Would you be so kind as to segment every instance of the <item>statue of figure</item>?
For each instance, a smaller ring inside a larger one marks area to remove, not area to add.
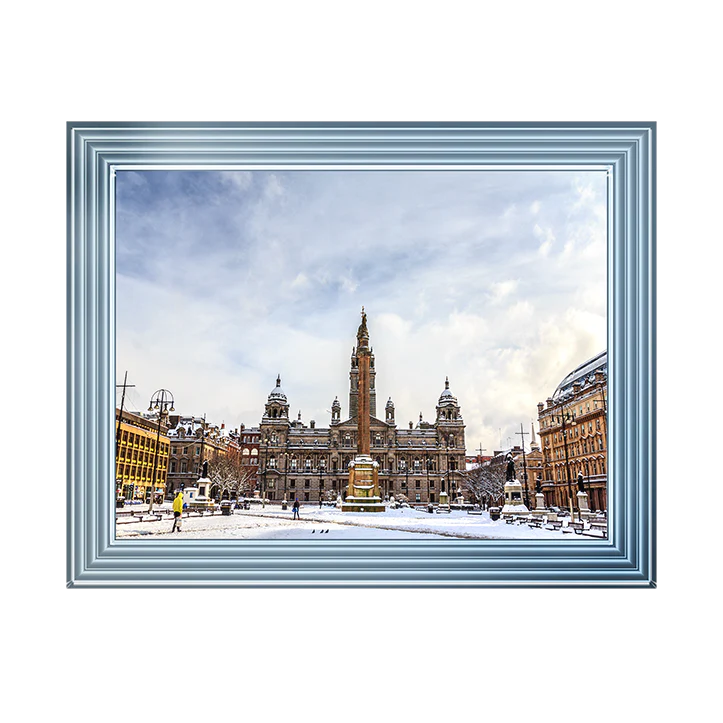
[[[511,481],[515,479],[515,470],[514,461],[512,457],[512,454],[508,452],[506,458],[507,462],[506,473],[506,480]]]
[[[208,461],[204,461],[203,463],[202,474],[202,478],[206,479],[207,477],[208,479]]]
[[[577,482],[578,484],[578,488],[579,492],[585,492],[584,483],[584,477],[581,471],[578,474]]]
[[[538,474],[536,478],[536,486],[535,484],[536,493],[541,493],[541,476]]]

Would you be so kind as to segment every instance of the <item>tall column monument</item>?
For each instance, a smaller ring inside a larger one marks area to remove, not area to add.
[[[370,371],[371,351],[369,345],[369,336],[365,311],[362,306],[362,319],[357,334],[357,344],[356,353],[358,372],[357,453],[354,459],[349,464],[349,481],[346,499],[341,507],[342,511],[365,512],[384,512],[385,508],[382,502],[378,482],[378,465],[370,455],[371,436],[370,431]]]

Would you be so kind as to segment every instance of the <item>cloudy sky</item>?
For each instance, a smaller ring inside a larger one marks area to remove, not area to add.
[[[347,413],[349,361],[363,304],[376,357],[378,417],[390,395],[396,404],[397,425],[406,429],[409,421],[434,420],[436,403],[448,376],[467,425],[467,448],[493,450],[518,441],[521,422],[528,432],[542,402],[572,368],[606,348],[606,180],[604,172],[542,171],[149,171],[117,173],[117,382],[128,371],[127,407],[144,410],[155,390],[166,387],[175,395],[177,413],[203,415],[216,424],[257,426],[278,372],[293,414],[327,427],[335,395]]]

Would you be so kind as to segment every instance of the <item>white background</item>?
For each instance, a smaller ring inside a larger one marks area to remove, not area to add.
[[[308,714],[315,720],[465,719],[558,720],[582,712],[585,721],[702,718],[713,700],[719,663],[719,536],[718,393],[720,219],[719,52],[710,3],[504,3],[310,3],[157,3],[147,2],[14,5],[4,11],[3,71],[2,286],[4,355],[3,446],[4,658],[7,720],[170,720],[215,719],[274,720]],[[658,590],[433,590],[429,591],[65,590],[65,125],[66,120],[658,120],[658,521]],[[368,618],[368,630],[349,632],[339,620],[340,612]],[[361,700],[345,694],[357,680],[373,688]],[[203,619],[202,634],[190,634],[190,618]],[[32,508],[12,502],[17,496],[32,500]]]

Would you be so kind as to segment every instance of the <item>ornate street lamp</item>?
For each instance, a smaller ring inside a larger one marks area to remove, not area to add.
[[[569,497],[572,501],[572,493],[569,463],[569,459],[567,441],[567,426],[576,426],[576,417],[574,412],[569,412],[563,411],[559,414],[550,416],[555,424],[561,424],[561,430],[563,438],[565,458],[566,474]],[[559,409],[563,409],[562,404]]]
[[[151,491],[148,513],[152,512],[155,493],[157,470],[157,464],[159,447],[161,423],[163,418],[170,412],[175,412],[173,394],[165,389],[160,389],[155,392],[150,401],[148,411],[151,412],[158,409],[158,418],[156,442],[155,446],[153,468]]]

